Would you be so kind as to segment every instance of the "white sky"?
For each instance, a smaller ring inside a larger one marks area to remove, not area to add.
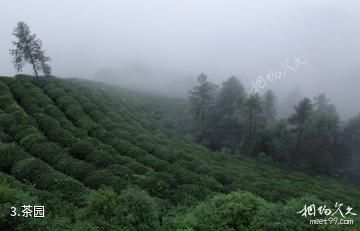
[[[272,0],[227,1],[197,0],[175,0],[171,1],[137,0],[122,1],[108,0],[60,0],[47,1],[43,0],[2,0],[0,19],[0,75],[15,75],[9,54],[12,38],[11,31],[18,21],[25,21],[43,42],[45,50],[53,60],[51,64],[55,75],[66,77],[72,76],[92,78],[95,72],[102,68],[118,68],[135,63],[155,68],[161,68],[195,76],[202,72],[206,72],[213,81],[219,82],[231,75],[239,75],[246,85],[258,76],[280,68],[280,62],[285,59],[293,60],[296,56],[308,61],[299,71],[287,79],[274,82],[273,87],[285,93],[298,83],[306,95],[313,96],[324,91],[337,105],[339,109],[353,114],[360,112],[360,104],[353,105],[353,98],[359,98],[360,71],[360,35],[358,26],[360,22],[360,2],[355,0],[336,1],[332,0]]]

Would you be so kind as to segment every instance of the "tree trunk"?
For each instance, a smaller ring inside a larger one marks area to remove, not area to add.
[[[38,72],[37,72],[33,57],[32,57],[31,53],[30,55],[31,61],[35,75],[38,79],[39,76],[38,75]]]
[[[32,64],[34,73],[37,78],[39,77],[38,75],[38,71],[37,73],[35,62],[32,53],[31,55],[31,51],[29,47],[30,46],[26,46],[26,48],[29,54],[31,63]]]

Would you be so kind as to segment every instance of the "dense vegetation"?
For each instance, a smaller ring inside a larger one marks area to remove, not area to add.
[[[257,93],[247,94],[242,84],[235,76],[223,82],[221,87],[209,81],[206,75],[202,74],[198,78],[198,85],[192,89],[190,99],[192,112],[194,120],[193,133],[197,140],[214,150],[228,150],[233,153],[245,155],[252,157],[260,156],[313,174],[323,174],[345,178],[359,184],[360,174],[360,114],[348,121],[342,122],[335,107],[325,95],[321,94],[313,99],[305,98],[295,105],[292,113],[288,118],[278,119],[277,114],[277,99],[274,93],[270,90],[261,95]]]
[[[188,105],[182,100],[150,95],[93,82],[74,79],[34,78],[27,76],[18,76],[14,78],[0,77],[0,230],[247,230],[297,230],[339,228],[331,225],[312,225],[297,213],[307,204],[327,204],[331,206],[339,201],[356,209],[360,207],[360,188],[323,176],[310,176],[303,173],[276,167],[264,156],[252,158],[223,151],[210,151],[175,130],[182,128],[184,133],[189,126]],[[46,215],[44,219],[10,217],[10,206],[45,205]],[[357,231],[360,227],[359,219],[355,217],[354,225],[346,227]],[[239,149],[234,143],[220,145],[231,150]],[[199,120],[206,118],[201,111]],[[200,131],[208,129],[203,123]],[[250,150],[254,144],[244,145]]]

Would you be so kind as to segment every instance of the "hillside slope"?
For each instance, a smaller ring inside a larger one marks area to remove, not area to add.
[[[186,122],[186,107],[180,100],[141,93],[84,80],[49,78],[34,79],[26,76],[19,76],[15,78],[0,77],[0,90],[0,229],[87,230],[240,230],[244,228],[276,230],[322,228],[318,226],[308,226],[297,212],[305,205],[317,202],[332,205],[339,201],[356,209],[360,207],[360,189],[329,178],[309,176],[301,173],[278,168],[266,163],[228,154],[211,152],[174,131],[171,126],[182,127]],[[9,216],[11,206],[20,207],[27,204],[32,205],[40,204],[45,206],[46,216],[42,219]],[[354,221],[353,230],[359,229],[359,222]],[[179,124],[172,123],[179,120]]]

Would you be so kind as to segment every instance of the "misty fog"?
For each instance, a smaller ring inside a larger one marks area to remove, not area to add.
[[[198,75],[203,72],[209,76],[209,80],[219,84],[228,77],[234,75],[240,78],[246,88],[250,88],[252,81],[272,71],[281,70],[284,59],[292,63],[299,57],[306,62],[298,68],[296,72],[288,72],[285,77],[268,83],[268,87],[274,89],[280,100],[279,104],[285,104],[289,94],[295,94],[299,97],[307,96],[311,98],[323,92],[335,103],[344,120],[360,112],[360,105],[357,101],[360,95],[358,88],[360,84],[360,33],[356,27],[360,19],[360,3],[356,1],[225,1],[182,1],[59,1],[17,1],[3,0],[2,5],[0,36],[0,57],[1,75],[16,75],[9,52],[13,38],[11,32],[18,21],[25,21],[42,40],[44,48],[50,57],[54,75],[61,77],[70,77],[85,78],[168,95],[184,97],[194,84]],[[31,74],[31,69],[27,68],[23,72]]]

